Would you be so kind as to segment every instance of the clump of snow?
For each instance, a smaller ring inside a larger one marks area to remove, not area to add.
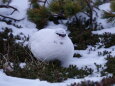
[[[26,66],[26,63],[20,63],[20,67],[23,68]]]
[[[65,64],[69,59],[73,57],[74,51],[74,47],[72,42],[68,36],[65,30],[61,28],[56,28],[58,29],[44,29],[40,30],[34,34],[33,33],[32,37],[30,37],[29,45],[32,52],[37,59],[44,61],[49,61],[57,59],[58,60],[62,61],[63,64]]]

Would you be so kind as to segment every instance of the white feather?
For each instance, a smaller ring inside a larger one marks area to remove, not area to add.
[[[72,42],[68,36],[65,30],[60,28],[56,29],[44,29],[40,30],[31,36],[29,42],[29,46],[31,51],[35,57],[39,60],[44,61],[48,61],[55,60],[55,59],[59,60],[64,64],[71,58],[73,57],[74,51],[74,47]],[[62,37],[58,35],[59,34],[66,34],[66,36],[64,37]],[[55,33],[59,33],[57,34]]]

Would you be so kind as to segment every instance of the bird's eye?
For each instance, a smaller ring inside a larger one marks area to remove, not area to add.
[[[67,35],[65,34],[55,33],[58,35],[62,37],[65,37]]]

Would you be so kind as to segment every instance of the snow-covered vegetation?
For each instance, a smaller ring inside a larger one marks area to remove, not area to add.
[[[115,0],[1,0],[0,3],[0,86],[60,86],[58,85],[65,86],[110,86],[115,84]],[[64,40],[58,39],[56,34],[64,36]],[[63,68],[61,61],[66,63]],[[43,61],[35,58],[42,58],[43,55]],[[40,34],[39,30],[44,32]],[[70,59],[66,62],[67,57]],[[73,53],[73,45],[75,49]],[[56,43],[59,42],[60,46]],[[54,43],[58,45],[58,46],[55,46]],[[61,33],[59,29],[59,28],[61,28]],[[60,57],[64,57],[61,60]],[[60,59],[54,59],[58,57]],[[60,45],[63,45],[62,48]],[[71,39],[73,43],[71,43]],[[74,56],[72,56],[74,52]]]

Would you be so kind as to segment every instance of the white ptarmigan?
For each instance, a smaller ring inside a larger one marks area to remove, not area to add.
[[[62,65],[67,63],[68,60],[73,57],[74,51],[74,47],[72,42],[68,36],[65,30],[61,28],[57,28],[59,29],[44,29],[40,30],[31,36],[29,42],[29,46],[31,51],[35,57],[39,60],[44,61],[59,60],[62,62]]]

